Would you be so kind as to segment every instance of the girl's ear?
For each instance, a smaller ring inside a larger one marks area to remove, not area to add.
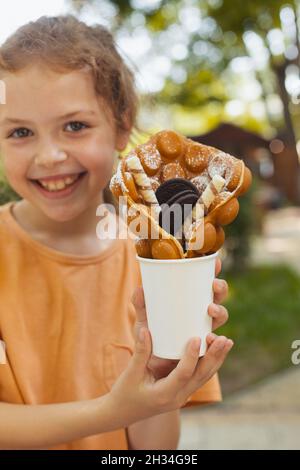
[[[129,140],[131,134],[133,125],[132,124],[132,120],[129,115],[128,111],[125,111],[122,116],[121,123],[122,121],[122,127],[120,126],[117,130],[116,149],[119,151],[124,151],[129,141]]]
[[[130,137],[131,131],[131,129],[127,130],[123,130],[123,129],[118,131],[116,139],[116,149],[119,151],[123,151],[126,147],[128,143]]]

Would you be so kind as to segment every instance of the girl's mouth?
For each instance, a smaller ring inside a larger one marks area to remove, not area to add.
[[[87,173],[87,171],[76,174],[77,175],[72,175],[58,179],[45,181],[43,180],[29,180],[41,194],[46,197],[50,199],[59,199],[68,196],[74,192],[80,184]]]

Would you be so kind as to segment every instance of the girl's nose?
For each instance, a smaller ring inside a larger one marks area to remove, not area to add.
[[[38,153],[35,158],[35,162],[37,165],[41,165],[47,167],[47,168],[51,168],[56,165],[56,164],[64,161],[67,159],[67,155],[65,151],[57,148],[51,148],[47,148],[41,149]]]

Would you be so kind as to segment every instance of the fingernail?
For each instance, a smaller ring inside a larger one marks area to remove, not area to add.
[[[196,355],[198,355],[200,347],[200,341],[198,337],[197,339],[195,339],[192,343],[192,353]]]
[[[210,339],[215,340],[217,336],[216,334],[212,333],[209,334]]]

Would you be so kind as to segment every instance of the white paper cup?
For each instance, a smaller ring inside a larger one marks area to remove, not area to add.
[[[212,328],[212,318],[207,314],[208,307],[213,299],[213,291],[212,286],[215,275],[215,265],[218,252],[207,256],[187,259],[169,260],[160,260],[137,257],[140,264],[141,270],[149,330],[152,336],[153,354],[158,357],[172,359],[181,359],[187,343],[194,336],[201,338],[201,345],[199,357],[204,355],[207,349],[206,338]]]

